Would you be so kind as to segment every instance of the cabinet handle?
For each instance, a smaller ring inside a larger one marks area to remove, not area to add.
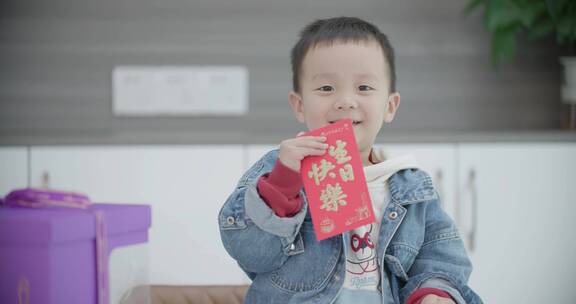
[[[41,188],[45,188],[46,189],[50,188],[50,176],[48,171],[44,171],[41,178]]]
[[[474,169],[470,169],[469,174],[469,189],[470,193],[471,223],[471,228],[469,232],[468,239],[468,246],[470,251],[474,253],[475,249],[477,224],[477,193],[476,176],[476,172]]]

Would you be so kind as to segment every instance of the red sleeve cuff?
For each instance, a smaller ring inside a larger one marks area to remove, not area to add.
[[[279,159],[275,165],[273,169],[268,176],[269,183],[273,185],[286,196],[289,198],[292,198],[298,195],[303,185],[301,180],[300,173],[295,171],[290,168],[285,166]]]
[[[421,288],[416,290],[410,295],[410,296],[406,302],[406,304],[420,304],[423,297],[427,295],[432,294],[436,295],[440,297],[452,299],[452,298],[449,293],[446,292],[442,290],[434,288]]]
[[[276,214],[281,217],[289,217],[294,215],[299,212],[302,206],[302,199],[299,194],[302,187],[302,181],[299,173],[287,167],[278,160],[275,165],[272,171],[268,174],[261,176],[257,184],[257,189],[261,197]]]

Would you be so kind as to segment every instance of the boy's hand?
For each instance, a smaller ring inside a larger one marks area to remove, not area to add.
[[[433,294],[429,294],[421,299],[418,303],[419,304],[455,304],[455,303],[452,299],[441,297],[438,296]]]
[[[297,137],[285,140],[280,143],[278,159],[281,161],[283,165],[297,172],[300,172],[301,160],[307,156],[314,155],[318,156],[323,155],[328,147],[328,144],[323,142],[326,141],[326,137],[320,136],[299,136],[305,132],[299,132]]]

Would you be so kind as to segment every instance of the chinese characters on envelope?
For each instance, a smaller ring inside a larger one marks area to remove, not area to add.
[[[346,119],[306,133],[306,135],[327,137],[326,143],[330,146],[323,156],[308,156],[301,162],[301,174],[308,201],[314,227],[318,240],[322,240],[344,232],[375,221],[371,201],[367,187],[362,164],[354,135],[353,127],[351,119]]]

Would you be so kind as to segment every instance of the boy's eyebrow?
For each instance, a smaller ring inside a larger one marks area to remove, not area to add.
[[[326,78],[333,79],[337,78],[337,74],[335,73],[321,73],[314,75],[312,78],[312,80],[316,80],[318,78]]]
[[[323,78],[334,79],[338,78],[338,77],[337,73],[321,73],[314,75],[311,80],[315,80],[318,78]],[[372,73],[359,73],[353,75],[357,78],[378,80],[378,76]]]
[[[375,74],[371,73],[362,73],[354,75],[357,76],[358,78],[367,79],[365,78],[371,79],[378,80],[378,78]]]

